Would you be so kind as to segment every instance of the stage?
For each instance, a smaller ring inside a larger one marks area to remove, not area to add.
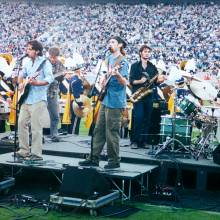
[[[102,153],[99,171],[105,174],[107,173],[116,177],[122,180],[136,178],[140,171],[141,175],[150,174],[149,183],[150,188],[154,188],[155,185],[174,186],[182,186],[185,190],[210,191],[220,190],[220,166],[214,163],[212,159],[199,158],[198,160],[194,159],[191,155],[186,152],[182,152],[177,154],[169,152],[158,154],[157,156],[149,154],[152,152],[152,146],[150,146],[146,149],[131,149],[129,139],[120,139],[120,149],[121,165],[120,170],[112,172],[103,170],[103,166],[107,163],[107,153],[105,147]],[[0,156],[0,164],[7,166],[36,169],[46,169],[55,172],[62,172],[66,165],[74,166],[78,166],[78,162],[84,159],[89,154],[91,146],[91,137],[87,136],[80,136],[67,134],[69,135],[60,135],[60,142],[53,142],[47,137],[44,138],[43,155],[44,160],[41,165],[37,165],[16,163],[13,162],[13,153],[5,153]],[[125,198],[130,198],[132,192],[128,192]],[[8,151],[13,151],[14,146],[10,146]],[[5,134],[0,136],[3,138]],[[4,148],[6,146],[0,146]]]

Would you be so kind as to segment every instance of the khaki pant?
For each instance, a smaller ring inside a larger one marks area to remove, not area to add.
[[[94,130],[93,147],[93,155],[90,154],[89,159],[91,159],[96,162],[98,162],[101,153],[105,144],[105,142],[107,143],[107,147],[108,163],[111,164],[119,163],[120,162],[119,153],[119,147],[120,133],[121,121],[122,109],[114,109],[108,108],[102,105],[100,109],[99,115],[96,126]]]
[[[43,132],[44,119],[44,115],[47,110],[47,106],[45,101],[42,101],[35,104],[29,105],[24,103],[21,107],[19,116],[18,121],[18,128],[19,148],[20,148],[19,153],[23,154],[24,155],[30,154],[30,153],[38,156],[42,156],[42,140],[43,136],[42,132]],[[32,140],[31,149],[29,147],[29,125],[31,125]]]

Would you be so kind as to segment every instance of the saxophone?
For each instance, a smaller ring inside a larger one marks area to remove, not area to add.
[[[150,94],[151,92],[152,94],[152,89],[150,89],[151,86],[155,81],[159,75],[161,73],[159,73],[155,75],[149,82],[145,83],[143,87],[139,88],[136,92],[132,94],[129,98],[132,103],[136,103],[137,102],[144,97]]]

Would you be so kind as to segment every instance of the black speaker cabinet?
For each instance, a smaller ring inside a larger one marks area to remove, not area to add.
[[[213,162],[220,165],[220,143],[215,149],[213,152]]]
[[[110,189],[110,183],[102,174],[98,173],[95,169],[89,168],[81,168],[69,166],[67,166],[64,172],[62,184],[60,188],[60,195],[63,196],[79,198],[86,199],[96,199],[98,196],[102,196],[109,193]]]

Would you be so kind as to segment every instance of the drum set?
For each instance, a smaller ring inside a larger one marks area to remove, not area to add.
[[[173,103],[174,107],[173,114],[169,115],[165,115],[161,118],[160,141],[159,148],[155,151],[155,156],[165,151],[174,152],[182,152],[189,153],[197,160],[201,157],[208,159],[212,158],[212,153],[215,147],[214,143],[216,138],[216,135],[218,118],[220,118],[220,104],[217,103],[217,89],[209,82],[188,74],[183,76],[185,80],[185,91],[182,96],[178,96],[179,88],[176,86],[173,87]],[[193,128],[195,132],[192,132]]]

